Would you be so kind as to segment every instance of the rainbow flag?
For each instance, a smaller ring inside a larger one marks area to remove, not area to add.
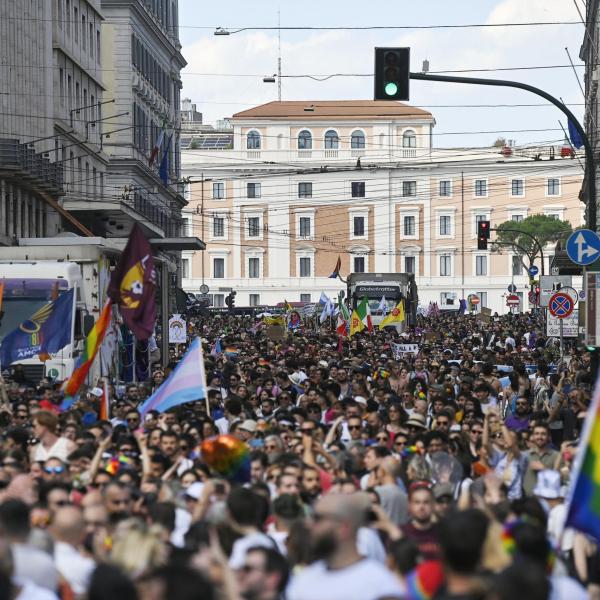
[[[86,377],[104,338],[106,332],[111,322],[111,314],[112,302],[109,298],[104,306],[100,315],[87,337],[85,341],[83,352],[77,360],[74,370],[71,376],[63,385],[62,390],[64,394],[64,398],[63,402],[60,406],[60,410],[67,410],[75,402],[76,396]]]
[[[572,478],[565,526],[587,533],[600,542],[600,386],[597,381],[590,408],[588,408]]]

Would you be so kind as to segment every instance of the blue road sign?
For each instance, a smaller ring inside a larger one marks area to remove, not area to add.
[[[566,249],[568,256],[572,262],[584,266],[593,263],[596,259],[600,258],[600,238],[597,233],[587,229],[574,231],[567,240]]]
[[[533,265],[529,267],[528,272],[531,277],[535,277],[538,274],[539,270],[537,266],[535,265]]]
[[[573,312],[574,306],[573,300],[565,293],[561,292],[557,292],[550,298],[549,305],[549,311],[552,316],[560,319],[568,317]]]

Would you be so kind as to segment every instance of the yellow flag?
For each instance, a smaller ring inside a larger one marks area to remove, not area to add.
[[[266,317],[268,316],[263,317],[263,322],[266,326],[277,325],[285,327],[286,323],[285,317],[284,315],[280,315],[278,316],[274,316]]]
[[[362,331],[365,327],[363,322],[356,310],[353,310],[350,321],[350,337],[357,333]]]
[[[288,312],[292,310],[292,307],[287,300],[284,300],[284,308],[286,312]]]
[[[394,324],[404,322],[405,318],[404,302],[402,299],[387,316],[381,321],[379,325],[379,329],[382,330],[385,326]]]

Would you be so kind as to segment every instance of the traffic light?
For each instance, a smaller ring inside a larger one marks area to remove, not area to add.
[[[598,373],[600,361],[600,355],[599,357],[600,348],[596,346],[588,345],[586,347],[587,352],[590,354],[590,373],[591,377],[592,385],[594,385],[598,376]]]
[[[236,307],[235,306],[235,298],[237,291],[233,291],[229,293],[225,299],[225,302],[229,309],[231,310]]]
[[[477,226],[477,250],[488,250],[488,241],[490,237],[490,221],[484,221],[478,221]]]
[[[374,100],[409,100],[410,60],[410,48],[375,48],[375,81]]]

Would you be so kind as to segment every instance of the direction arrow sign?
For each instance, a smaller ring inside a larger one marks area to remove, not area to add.
[[[568,317],[573,312],[574,306],[573,300],[571,298],[568,294],[561,292],[556,292],[550,299],[549,306],[548,306],[550,314],[554,317],[561,319]]]
[[[572,262],[581,265],[588,265],[594,262],[600,255],[600,238],[597,233],[588,229],[584,229],[573,232],[567,240],[566,249],[568,256]]]
[[[529,267],[528,272],[531,277],[535,277],[538,274],[539,270],[537,266],[535,265],[533,265]]]
[[[508,285],[508,290],[510,293],[514,293],[518,290],[517,289],[516,285],[515,285],[511,283],[511,284]]]

